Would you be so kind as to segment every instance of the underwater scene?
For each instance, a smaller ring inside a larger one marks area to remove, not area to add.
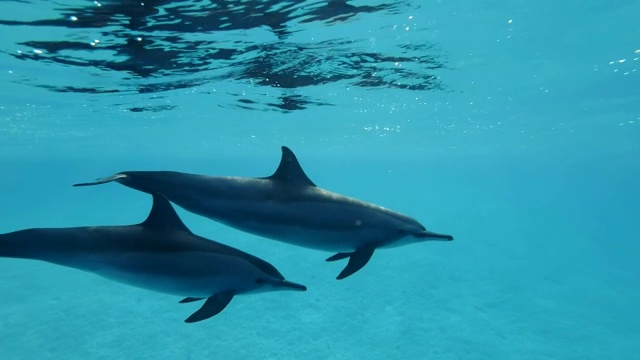
[[[640,58],[640,0],[593,1],[291,0],[0,0],[0,359],[577,359],[640,359]]]

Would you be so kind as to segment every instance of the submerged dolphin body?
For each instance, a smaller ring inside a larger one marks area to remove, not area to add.
[[[93,182],[77,184],[73,186],[85,186],[101,184],[115,181],[131,188],[148,193],[162,193],[171,201],[189,211],[246,232],[300,246],[338,253],[328,258],[327,262],[349,258],[348,264],[336,279],[346,278],[365,266],[377,248],[393,247],[408,243],[430,240],[453,240],[452,236],[430,232],[413,218],[376,205],[327,191],[316,186],[306,175],[293,152],[288,147],[282,147],[282,157],[279,166],[272,176],[260,178],[208,176],[166,171],[126,171]]]
[[[263,260],[234,248],[194,235],[183,223],[167,199],[154,193],[151,212],[145,221],[137,225],[60,228],[35,228],[0,234],[0,257],[34,259],[91,272],[119,282],[154,291],[186,297],[181,303],[207,299],[202,307],[184,321],[191,323],[204,320],[216,315],[226,307],[235,295],[264,291],[289,290],[305,291],[307,287],[286,280],[275,267]]]

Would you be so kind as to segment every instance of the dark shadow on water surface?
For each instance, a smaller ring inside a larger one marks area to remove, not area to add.
[[[229,92],[233,104],[218,104],[246,109],[289,112],[331,103],[305,95],[303,90],[315,86],[338,83],[342,86],[419,91],[442,91],[446,88],[434,71],[445,67],[444,61],[434,50],[437,45],[426,42],[397,44],[388,51],[372,50],[368,39],[355,40],[328,28],[345,23],[363,21],[372,16],[378,18],[400,14],[414,6],[405,1],[388,2],[375,5],[354,5],[345,0],[316,1],[236,0],[218,1],[112,0],[97,2],[52,3],[57,14],[49,19],[27,20],[11,20],[0,14],[0,26],[21,29],[28,27],[29,38],[15,44],[27,50],[4,53],[16,60],[41,62],[51,69],[58,67],[86,70],[91,86],[78,78],[63,84],[47,82],[47,77],[34,78],[26,77],[15,81],[61,93],[111,94],[152,94],[181,89],[188,89],[230,81],[249,86],[254,90],[262,88],[276,89],[283,92],[266,100],[260,97],[244,96],[240,98]],[[322,34],[325,29],[343,37],[307,42],[290,39],[296,32],[315,31]],[[168,106],[159,108],[133,107],[131,111],[162,111],[174,108]],[[65,30],[62,38],[53,40],[48,31],[52,28]],[[104,86],[95,87],[96,78],[110,78]]]

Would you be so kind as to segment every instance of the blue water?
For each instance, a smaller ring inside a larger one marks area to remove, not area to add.
[[[0,1],[0,233],[35,227],[131,224],[143,220],[149,209],[150,197],[116,184],[74,189],[70,185],[125,170],[171,170],[214,175],[267,176],[277,167],[282,144],[293,149],[310,178],[321,187],[389,207],[417,218],[433,231],[454,234],[455,242],[418,244],[378,251],[364,269],[346,280],[334,280],[344,264],[324,262],[329,253],[300,248],[246,234],[179,209],[180,216],[194,233],[234,246],[271,262],[289,279],[308,285],[307,293],[277,292],[238,297],[217,317],[195,324],[182,323],[199,305],[178,303],[178,298],[130,287],[79,271],[28,260],[0,259],[0,359],[83,359],[159,358],[165,359],[637,359],[640,340],[640,248],[637,232],[640,210],[640,36],[638,1],[540,2],[521,1],[461,2],[421,1],[400,2],[394,9],[358,13],[344,21],[289,19],[280,30],[262,26],[225,30],[234,25],[181,35],[183,41],[156,43],[174,49],[174,62],[162,69],[149,66],[154,58],[134,58],[137,70],[115,68],[128,58],[108,46],[119,47],[119,33],[145,37],[156,34],[112,24],[99,28],[63,27],[36,21],[69,18],[68,8],[91,7],[92,1]],[[278,83],[239,74],[250,59],[264,59],[271,49],[297,44],[280,65],[313,60],[310,65],[274,70]],[[267,46],[227,60],[210,60],[205,45],[189,53],[189,43],[207,40],[233,49]],[[88,49],[42,50],[34,46],[44,41],[89,43]],[[345,78],[288,86],[305,74],[345,74]],[[398,62],[378,58],[361,66],[347,52],[406,58]],[[385,82],[379,86],[364,86],[356,76],[376,70]],[[435,76],[440,85],[416,90],[393,83],[416,84],[427,75]],[[431,55],[444,66],[431,68],[414,59]],[[185,3],[158,2],[161,15]],[[358,1],[352,4],[377,6],[383,2]],[[299,14],[326,2],[310,2]],[[187,58],[197,65],[191,73],[185,64]],[[141,69],[157,71],[148,77]]]

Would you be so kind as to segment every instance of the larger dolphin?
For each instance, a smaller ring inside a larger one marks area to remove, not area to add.
[[[283,145],[281,161],[276,171],[271,176],[259,178],[208,176],[168,171],[126,171],[92,182],[77,184],[73,186],[85,186],[101,184],[115,181],[131,188],[148,193],[161,192],[171,201],[189,211],[244,231],[257,235],[305,247],[338,253],[326,259],[332,261],[349,258],[348,264],[336,278],[343,279],[353,274],[367,264],[376,249],[429,240],[453,240],[453,236],[431,232],[413,218],[379,206],[318,188],[306,175],[293,152]]]
[[[275,267],[263,260],[231,247],[194,235],[183,223],[167,199],[154,193],[151,212],[145,221],[137,225],[60,228],[36,228],[17,231],[0,235],[0,257],[34,259],[91,272],[119,282],[154,291],[186,297],[182,303],[207,299],[201,308],[184,321],[191,323],[207,319],[221,312],[236,295],[263,291],[292,290],[306,291],[306,287],[286,280]]]

